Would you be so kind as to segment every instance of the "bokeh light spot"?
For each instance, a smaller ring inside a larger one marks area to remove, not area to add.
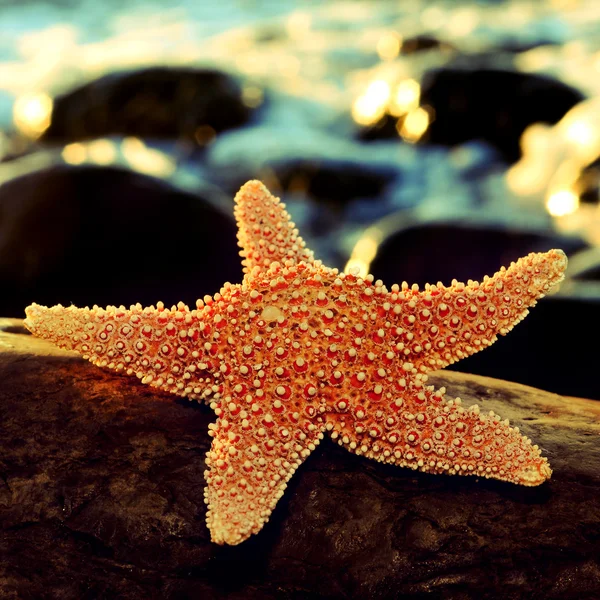
[[[579,197],[572,190],[560,190],[551,194],[546,201],[546,207],[549,213],[553,216],[559,217],[574,213],[579,207]]]
[[[51,116],[53,105],[52,99],[46,93],[39,93],[35,94],[26,94],[21,96],[15,101],[13,109],[13,118],[15,126],[25,135],[32,138],[38,138],[49,127],[51,120]]]

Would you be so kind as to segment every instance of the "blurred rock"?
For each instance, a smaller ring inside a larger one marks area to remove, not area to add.
[[[520,157],[520,137],[527,126],[538,122],[554,124],[560,120],[568,110],[584,99],[584,95],[577,90],[553,78],[537,74],[523,73],[500,69],[447,67],[429,71],[424,77],[421,90],[421,104],[431,106],[435,111],[435,118],[427,130],[426,138],[430,143],[454,146],[473,139],[482,139],[497,147],[507,161],[512,163]]]
[[[600,296],[592,299],[550,297],[539,302],[524,322],[490,348],[452,366],[453,369],[494,377],[505,377],[517,382],[550,390],[554,392],[600,399],[600,393],[594,373],[596,354],[583,351],[589,336],[588,324],[596,320],[600,307]],[[492,275],[501,267],[531,252],[542,252],[554,248],[562,248],[570,257],[587,245],[580,238],[505,229],[481,225],[470,228],[465,225],[449,223],[430,223],[390,233],[380,245],[369,271],[388,285],[405,280],[411,284],[442,283],[448,286],[453,278],[466,282],[470,279],[481,281],[484,275]],[[550,367],[559,363],[561,368]]]
[[[292,158],[288,160],[284,160],[264,166],[264,172],[269,173],[278,181],[283,192],[301,192],[317,200],[341,205],[358,198],[376,198],[381,195],[387,186],[399,176],[399,171],[395,169],[375,166],[356,162],[320,159],[306,160]]]
[[[600,156],[582,169],[578,177],[573,186],[575,190],[579,191],[578,195],[581,203],[596,205],[600,205]]]
[[[427,34],[421,34],[401,39],[402,41],[400,52],[403,55],[410,55],[424,51],[437,50],[447,53],[453,52],[457,50],[455,46],[449,42],[441,40],[433,35]]]
[[[340,206],[359,198],[378,199],[388,186],[401,180],[403,173],[398,161],[388,154],[384,157],[366,153],[363,145],[335,136],[331,136],[319,131],[298,132],[298,134],[262,127],[228,134],[219,139],[210,149],[207,160],[207,173],[218,186],[234,194],[244,182],[254,178],[260,179],[275,193],[299,193],[318,201]]]
[[[513,230],[490,224],[476,223],[438,222],[400,226],[396,230],[391,227],[378,247],[376,255],[370,265],[371,272],[377,277],[387,281],[404,280],[421,285],[441,281],[448,286],[453,278],[465,282],[469,279],[481,280],[484,275],[492,275],[502,266],[507,265],[530,252],[543,252],[553,248],[562,248],[568,256],[588,245],[579,238],[522,230]]]
[[[465,406],[477,402],[511,420],[544,449],[555,471],[550,482],[530,489],[492,480],[422,474],[357,457],[326,439],[299,470],[263,531],[235,548],[210,544],[203,501],[205,454],[209,447],[208,424],[216,419],[210,408],[161,394],[133,379],[107,373],[38,339],[17,333],[22,322],[3,320],[0,327],[0,597],[73,600],[100,598],[148,598],[309,599],[325,598],[420,599],[427,596],[462,599],[522,599],[576,600],[595,597],[600,579],[600,506],[596,498],[600,480],[600,448],[597,443],[600,409],[598,402],[565,398],[507,382],[449,372],[432,377],[432,382],[463,398]]]
[[[203,136],[209,127],[216,133],[242,125],[247,122],[252,111],[243,101],[243,93],[240,84],[233,76],[217,70],[176,67],[156,67],[141,70],[113,73],[86,84],[55,99],[50,126],[42,138],[51,142],[69,142],[116,134],[143,137],[158,138],[162,137],[194,139],[199,129]]]
[[[394,139],[399,139],[399,135],[397,126],[398,122],[398,118],[386,113],[376,122],[371,125],[365,126],[361,126],[358,130],[358,139],[365,141],[370,141]]]
[[[236,228],[230,209],[219,210],[216,198],[184,192],[163,181],[119,168],[57,165],[21,175],[0,185],[0,290],[0,314],[21,316],[26,305],[33,301],[49,305],[59,303],[70,305],[151,303],[161,300],[170,305],[181,300],[189,304],[205,294],[217,292],[225,281],[240,281],[242,275],[236,240]]]
[[[600,400],[600,388],[595,374],[598,366],[598,355],[594,349],[590,350],[590,330],[598,320],[600,312],[600,294],[596,292],[595,297],[581,297],[568,295],[550,296],[539,302],[523,322],[485,351],[474,355],[452,366],[453,370],[494,377],[502,376],[523,384],[537,387],[559,393]]]
[[[517,54],[529,51],[540,47],[549,46],[558,46],[562,43],[556,40],[548,39],[537,39],[533,40],[514,38],[507,38],[509,39],[504,39],[499,42],[498,46],[500,50],[513,54]]]

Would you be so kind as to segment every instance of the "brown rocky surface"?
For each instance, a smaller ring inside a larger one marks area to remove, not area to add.
[[[237,547],[212,545],[204,521],[204,456],[210,442],[206,427],[214,418],[209,408],[161,394],[135,380],[111,374],[27,334],[18,319],[0,319],[0,599],[187,598],[421,598],[425,596],[462,599],[475,598],[600,599],[600,402],[564,397],[512,383],[446,371],[432,378],[469,404],[476,402],[521,425],[521,429],[543,448],[554,470],[553,478],[541,487],[529,488],[470,477],[432,476],[377,463],[352,455],[327,439],[300,468],[263,532]]]

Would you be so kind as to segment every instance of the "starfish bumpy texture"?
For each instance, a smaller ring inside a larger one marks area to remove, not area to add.
[[[237,193],[235,211],[245,275],[242,284],[225,283],[219,293],[197,301],[195,310],[181,303],[169,309],[163,306],[90,308],[28,306],[26,324],[32,333],[67,349],[75,350],[96,365],[138,377],[144,384],[192,399],[206,399],[218,417],[208,432],[213,441],[205,462],[207,522],[214,543],[238,544],[261,530],[285,490],[287,481],[326,434],[352,452],[381,461],[426,472],[488,477],[528,486],[540,485],[553,473],[537,446],[494,412],[482,413],[477,406],[463,407],[459,399],[445,399],[445,390],[427,385],[427,374],[486,348],[513,328],[551,287],[562,280],[567,260],[561,249],[527,256],[479,282],[419,286],[393,285],[390,290],[370,275],[363,278],[323,266],[308,250],[283,205],[259,181],[249,181]]]

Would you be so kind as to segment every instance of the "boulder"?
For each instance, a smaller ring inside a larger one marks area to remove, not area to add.
[[[300,193],[319,202],[327,203],[333,206],[341,207],[357,199],[369,199],[374,202],[385,192],[387,187],[401,180],[402,176],[399,168],[394,169],[389,165],[372,165],[349,160],[329,159],[321,157],[290,157],[285,159],[264,163],[254,172],[236,174],[232,179],[228,187],[235,191],[246,181],[253,178],[266,179],[272,178],[274,183],[278,184],[282,193]]]
[[[551,77],[532,73],[522,73],[506,68],[479,67],[475,59],[471,67],[449,66],[431,70],[423,78],[421,92],[421,104],[433,107],[436,117],[429,127],[426,136],[429,143],[453,146],[475,139],[485,140],[498,149],[508,163],[516,162],[521,155],[520,136],[528,126],[538,122],[555,124],[574,106],[584,99],[584,95],[578,90]]]
[[[160,300],[170,305],[181,300],[189,304],[205,294],[213,294],[226,280],[240,281],[242,274],[236,239],[236,228],[229,201],[222,204],[222,195],[216,192],[192,193],[162,180],[119,167],[75,166],[59,164],[41,169],[33,169],[0,184],[0,290],[0,314],[20,317],[24,306],[34,301],[42,304],[115,305],[136,303],[152,304]]]
[[[496,224],[460,219],[417,223],[411,224],[406,215],[399,215],[394,226],[393,218],[381,222],[382,238],[375,257],[369,265],[369,272],[386,282],[400,282],[404,280],[421,285],[441,281],[448,286],[454,277],[459,281],[482,280],[485,275],[493,275],[500,267],[532,252],[543,252],[553,248],[562,248],[569,258],[575,257],[588,246],[582,238],[562,235],[547,229],[520,229],[514,225],[503,227]],[[589,323],[595,321],[600,307],[600,294],[584,296],[568,293],[543,298],[530,313],[525,324],[517,327],[507,336],[489,348],[455,364],[450,368],[492,377],[503,377],[512,381],[543,388],[558,393],[600,399],[600,389],[596,381],[594,367],[597,361],[595,353],[569,350],[586,347],[589,337]],[[561,368],[548,367],[560,360]]]
[[[259,126],[222,135],[209,149],[207,155],[207,169],[212,182],[233,195],[249,179],[259,179],[281,194],[297,194],[340,209],[358,199],[366,199],[376,203],[390,188],[401,183],[405,175],[403,165],[389,153],[365,152],[362,145],[352,143],[343,138],[320,131],[264,126]],[[260,151],[257,151],[257,140],[260,140]]]
[[[401,54],[406,56],[433,50],[449,54],[457,51],[458,50],[456,46],[448,41],[442,40],[435,36],[427,33],[423,33],[403,38],[400,50]]]
[[[530,489],[492,480],[422,474],[357,457],[326,439],[297,472],[269,522],[260,533],[236,547],[212,545],[204,520],[204,457],[209,445],[208,426],[215,418],[210,408],[157,392],[133,379],[104,372],[74,355],[26,334],[20,320],[0,320],[0,598],[153,598],[168,599],[199,598],[409,598],[438,597],[464,599],[521,598],[567,599],[597,598],[600,587],[600,443],[600,403],[559,396],[513,383],[446,371],[431,378],[468,404],[477,403],[520,425],[523,432],[542,447],[555,471],[550,482]]]
[[[42,138],[47,142],[68,142],[112,135],[125,135],[156,138],[181,138],[194,139],[199,130],[203,132],[209,127],[215,133],[240,126],[248,121],[253,110],[243,101],[242,87],[237,79],[227,73],[214,69],[200,69],[185,67],[154,67],[145,69],[110,73],[55,98],[50,125]]]
[[[369,266],[369,272],[387,282],[404,280],[421,285],[441,281],[447,285],[454,278],[465,282],[469,279],[481,280],[485,275],[491,275],[503,265],[508,266],[511,262],[531,252],[544,252],[552,248],[562,248],[569,257],[589,246],[581,237],[563,235],[545,227],[525,227],[515,218],[510,222],[501,223],[499,217],[495,220],[485,220],[473,215],[466,217],[460,214],[444,219],[421,220],[409,214],[399,212],[378,224],[381,232],[381,240],[378,245],[376,254]]]

